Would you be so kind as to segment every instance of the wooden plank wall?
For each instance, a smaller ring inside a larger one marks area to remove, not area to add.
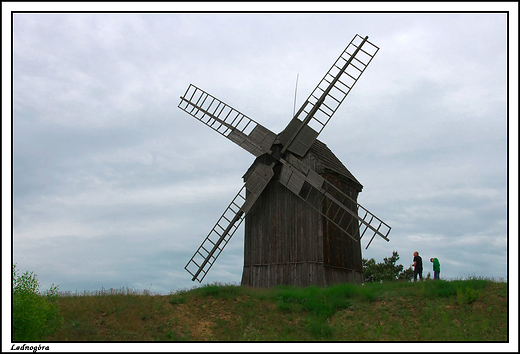
[[[254,287],[270,287],[280,285],[289,285],[302,287],[313,286],[326,286],[325,280],[326,280],[323,263],[302,262],[301,263],[274,264],[258,266],[245,266],[242,279],[242,285]]]
[[[254,265],[248,266],[244,266],[242,281],[242,285],[254,287],[269,287],[281,285],[288,285],[301,287],[314,286],[324,287],[336,284],[347,283],[355,283],[359,284],[363,282],[363,273],[357,271],[342,269],[337,269],[325,266],[322,262],[313,263],[309,262],[285,264],[274,264],[258,266]]]
[[[324,242],[324,261],[325,265],[350,269],[362,273],[362,263],[361,244],[348,237],[335,226],[326,219],[324,219]],[[338,180],[334,177],[326,174],[324,178],[343,192],[352,198],[357,201],[357,192],[355,188]],[[349,231],[350,234],[359,237],[359,224],[353,217],[343,218],[341,223],[343,227],[347,227],[350,222]],[[356,211],[355,204],[347,205],[351,210]],[[323,209],[326,210],[326,204]]]
[[[316,278],[314,266],[310,266],[306,263],[323,263],[323,237],[321,233],[323,229],[321,215],[274,179],[268,185],[253,207],[246,216],[245,224],[244,263],[243,284],[254,286],[269,286],[281,284],[292,284],[302,279]],[[319,276],[323,279],[323,273]]]
[[[258,199],[245,218],[244,263],[242,285],[257,287],[269,287],[278,285],[311,286],[325,286],[344,282],[359,283],[363,281],[361,254],[361,245],[348,237],[297,196],[280,184],[275,176]],[[322,175],[331,183],[356,200],[358,193],[356,189],[331,175]],[[316,170],[320,170],[315,158],[309,154],[304,162]],[[358,224],[352,223],[351,228],[353,233]],[[349,222],[346,218],[344,224]]]

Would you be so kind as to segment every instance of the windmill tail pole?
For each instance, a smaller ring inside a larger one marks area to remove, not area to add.
[[[191,281],[195,281],[200,273],[204,268],[208,262],[209,260],[230,231],[233,226],[242,216],[244,212],[240,209],[239,211],[233,218],[228,226],[215,244],[214,246],[205,259],[202,264],[194,275]]]
[[[295,93],[293,109],[293,118],[295,114],[296,99],[297,97],[297,88],[298,84],[299,72],[297,75],[295,89]]]
[[[347,68],[365,43],[369,39],[367,35],[362,41],[356,48],[354,52],[339,71],[323,92],[321,96],[303,121],[299,127],[294,133],[282,150],[282,154],[289,148],[293,141],[298,135],[305,125],[306,126],[313,117],[325,100],[327,96],[338,81]],[[302,111],[307,101],[302,107],[299,112]]]

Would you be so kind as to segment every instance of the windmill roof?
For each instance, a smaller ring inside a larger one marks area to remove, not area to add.
[[[314,166],[313,169],[320,174],[325,174],[334,176],[344,183],[349,183],[355,187],[360,193],[363,187],[362,185],[327,146],[326,144],[316,139],[311,146],[303,158],[303,160],[307,160]],[[249,168],[243,176],[244,180],[248,179],[248,177],[254,165],[261,159],[269,158],[265,155],[257,157],[255,161]],[[271,161],[267,163],[264,161],[263,163],[268,165]]]
[[[313,154],[318,161],[322,166],[324,170],[323,172],[331,172],[337,174],[341,177],[345,178],[353,183],[358,185],[360,191],[363,186],[327,146],[326,144],[316,139],[308,151]]]

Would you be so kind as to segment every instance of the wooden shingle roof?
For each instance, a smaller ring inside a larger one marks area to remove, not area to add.
[[[322,173],[329,173],[336,174],[345,179],[346,179],[354,184],[361,190],[363,186],[327,146],[326,144],[316,139],[310,148],[308,153],[311,153],[317,160],[323,169],[323,171],[316,171]]]
[[[355,187],[359,193],[363,187],[363,186],[327,146],[326,144],[316,139],[308,151],[301,160],[319,174],[330,175],[345,183],[349,184]],[[273,158],[266,155],[264,155],[257,157],[252,165],[251,165],[243,176],[244,181],[248,179],[251,172],[256,163],[262,161],[261,163],[268,165],[273,161]]]

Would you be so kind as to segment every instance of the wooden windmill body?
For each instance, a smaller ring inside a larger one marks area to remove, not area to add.
[[[244,245],[244,266],[241,284],[254,287],[267,287],[279,285],[310,286],[326,286],[338,283],[363,283],[361,244],[347,236],[337,227],[331,223],[321,214],[327,212],[327,202],[323,203],[321,213],[279,183],[275,174],[245,218]],[[316,140],[301,161],[329,182],[356,201],[362,186],[357,180],[324,143]],[[353,216],[342,221],[342,226],[346,228],[349,224],[350,232],[354,235],[359,224]],[[259,157],[244,176],[246,181],[249,174],[262,157]],[[355,212],[354,204],[350,204],[351,210]]]
[[[189,86],[179,105],[183,110],[254,155],[256,159],[243,177],[245,183],[185,267],[194,280],[201,282],[241,223],[245,219],[244,267],[241,285],[264,287],[277,285],[322,286],[343,282],[362,282],[361,240],[367,233],[372,235],[367,247],[377,234],[386,240],[391,228],[356,201],[362,186],[325,144],[316,139],[350,91],[379,49],[365,38],[356,35],[283,131],[276,134],[194,85]]]

